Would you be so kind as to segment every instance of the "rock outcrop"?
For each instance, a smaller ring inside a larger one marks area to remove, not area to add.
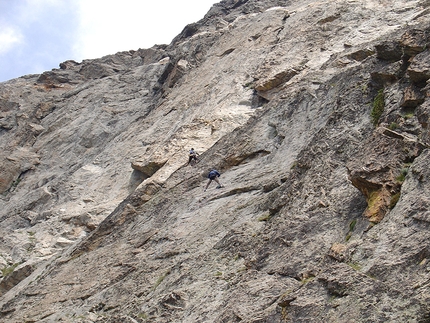
[[[84,62],[65,61],[58,68],[39,75],[28,75],[0,84],[0,233],[0,320],[6,322],[417,322],[430,321],[430,240],[429,92],[430,1],[406,0],[332,1],[224,0],[214,5],[201,21],[187,26],[170,44],[123,52]],[[219,170],[224,188],[204,190],[209,169]],[[200,154],[198,164],[186,167],[191,146]]]

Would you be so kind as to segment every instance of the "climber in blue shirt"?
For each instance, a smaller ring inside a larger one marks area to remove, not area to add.
[[[189,159],[187,165],[187,166],[191,163],[192,165],[198,162],[198,160],[197,156],[200,155],[193,149],[195,148],[191,148],[191,150],[189,152]]]
[[[220,177],[220,173],[216,170],[214,169],[210,171],[208,175],[209,180],[204,190],[205,192],[212,181],[213,179],[216,183],[217,181],[218,186],[215,188],[221,188],[223,187],[221,183],[219,182],[218,177]]]

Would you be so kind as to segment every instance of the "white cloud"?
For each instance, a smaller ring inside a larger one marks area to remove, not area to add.
[[[94,0],[79,0],[79,10],[80,24],[78,42],[74,45],[75,56],[80,59],[95,58],[121,51],[134,50],[151,47],[155,44],[168,44],[175,36],[179,34],[186,25],[200,20],[217,0],[182,0],[148,1],[126,0],[116,1]]]
[[[6,53],[7,52],[13,49],[13,48],[21,43],[23,38],[22,34],[17,30],[12,27],[4,27],[0,28],[0,54]]]

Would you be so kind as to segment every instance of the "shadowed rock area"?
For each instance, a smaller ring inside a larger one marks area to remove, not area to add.
[[[202,20],[187,26],[170,44],[118,53],[92,60],[62,62],[57,69],[0,83],[0,300],[0,321],[13,323],[32,322],[214,322],[295,322],[430,322],[430,170],[429,164],[430,74],[430,1],[413,0],[332,1],[224,0],[214,5]],[[214,168],[220,171],[223,188],[217,189],[214,183],[204,192],[208,172]],[[198,164],[187,167],[189,148],[193,147],[200,155]]]

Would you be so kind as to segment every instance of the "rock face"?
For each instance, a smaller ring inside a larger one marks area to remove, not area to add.
[[[83,62],[65,61],[58,68],[39,75],[29,75],[0,84],[0,230],[0,321],[5,322],[423,322],[430,322],[430,248],[429,86],[430,1],[404,0],[332,1],[224,0],[214,5],[203,19],[184,28],[171,44],[121,53]],[[214,184],[204,193],[209,169],[219,170],[224,188],[216,189]],[[201,155],[196,166],[186,166],[191,146]]]

